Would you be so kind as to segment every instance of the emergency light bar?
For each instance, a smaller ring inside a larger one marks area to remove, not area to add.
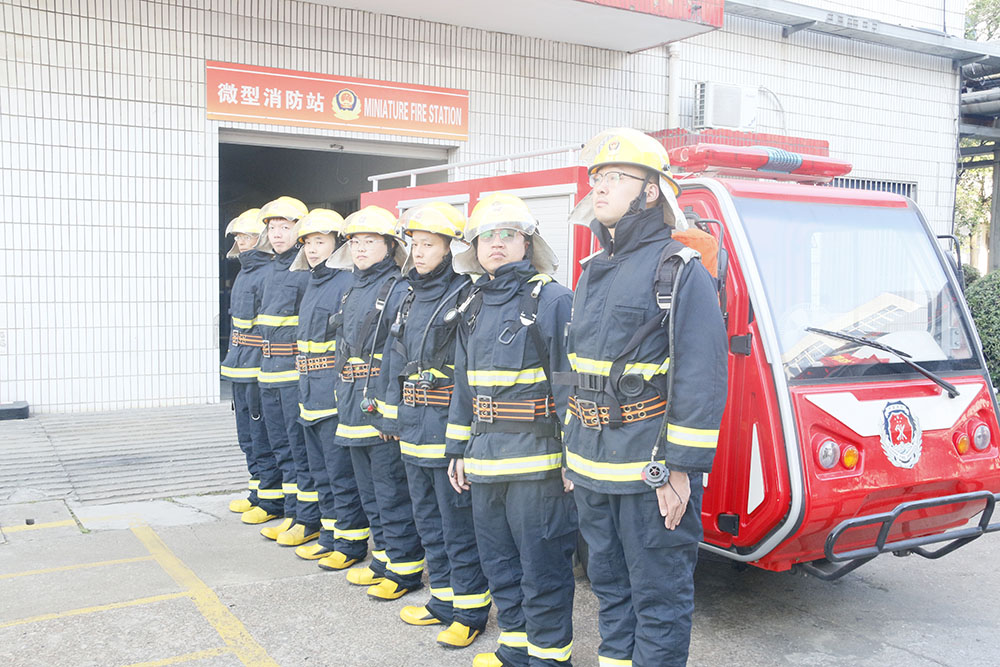
[[[828,179],[845,175],[851,171],[852,165],[848,162],[826,157],[800,154],[773,147],[761,146],[749,147],[699,143],[692,146],[682,146],[669,151],[671,167],[680,167],[689,172],[717,170],[733,173],[734,169],[748,176],[753,175],[759,178],[781,178],[785,175]]]

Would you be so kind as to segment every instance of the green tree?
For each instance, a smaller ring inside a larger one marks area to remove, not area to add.
[[[990,41],[1000,37],[1000,0],[970,0],[966,10],[965,33],[966,39],[978,41]]]
[[[966,298],[983,346],[984,355],[989,373],[995,386],[1000,386],[1000,308],[996,307],[1000,299],[1000,269],[990,273],[975,281],[966,291]]]
[[[992,195],[992,168],[964,170],[960,172],[956,191],[954,233],[965,247],[969,247],[971,238],[981,230],[988,228]],[[961,147],[980,145],[981,141],[970,139],[961,139]]]

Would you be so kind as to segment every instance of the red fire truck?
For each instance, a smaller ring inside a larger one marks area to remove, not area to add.
[[[690,225],[711,233],[719,244],[718,265],[720,296],[730,342],[728,401],[713,470],[707,477],[702,513],[705,551],[776,572],[796,567],[824,579],[837,578],[884,552],[937,558],[1000,526],[992,517],[1000,489],[1000,429],[997,401],[962,291],[955,262],[945,254],[914,201],[892,193],[833,187],[826,183],[851,169],[846,162],[771,148],[699,144],[672,150],[671,162],[680,172],[680,204]],[[545,235],[568,261],[559,279],[575,285],[581,260],[595,248],[586,217],[586,168],[567,168],[382,191],[363,195],[362,202],[399,211],[422,201],[442,198],[470,209],[481,194],[502,190],[521,195],[535,211]]]

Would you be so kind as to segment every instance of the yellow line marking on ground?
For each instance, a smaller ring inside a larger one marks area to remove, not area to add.
[[[19,577],[90,568],[155,560],[152,555],[129,558],[85,563],[41,569],[20,572],[7,574],[0,574],[0,580]]]
[[[187,593],[194,601],[199,611],[219,634],[236,656],[248,667],[280,667],[254,639],[239,620],[221,601],[212,589],[200,579],[192,570],[173,554],[162,540],[148,525],[132,525],[131,530],[146,547],[160,565]]]
[[[141,605],[181,598],[190,597],[190,593],[183,592],[159,595],[122,602],[108,604],[82,608],[61,612],[52,613],[21,619],[0,624],[0,629],[20,625],[104,611],[108,610]]]
[[[233,651],[228,647],[218,647],[176,656],[160,660],[137,663],[133,663],[124,667],[162,667],[222,655]]]
[[[33,530],[70,526],[77,527],[76,521],[72,519],[58,521],[41,523],[29,525],[18,525],[6,527],[0,527],[0,530],[7,534]]]

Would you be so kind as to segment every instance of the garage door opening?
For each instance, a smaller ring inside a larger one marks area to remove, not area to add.
[[[224,235],[228,222],[247,209],[259,207],[280,196],[287,195],[301,200],[311,209],[320,207],[333,209],[345,217],[359,209],[361,193],[371,191],[370,175],[447,163],[447,147],[397,145],[378,142],[339,141],[335,139],[240,134],[228,142],[224,136],[219,145],[219,336],[220,360],[225,356],[230,333],[229,301],[233,282],[239,270],[239,261],[226,259],[225,255],[233,242]],[[421,176],[421,183],[431,183],[446,179],[447,171]],[[394,178],[389,187],[408,185],[408,180]],[[223,397],[229,394],[228,382],[223,382]],[[286,147],[289,143],[305,146],[292,148]]]

